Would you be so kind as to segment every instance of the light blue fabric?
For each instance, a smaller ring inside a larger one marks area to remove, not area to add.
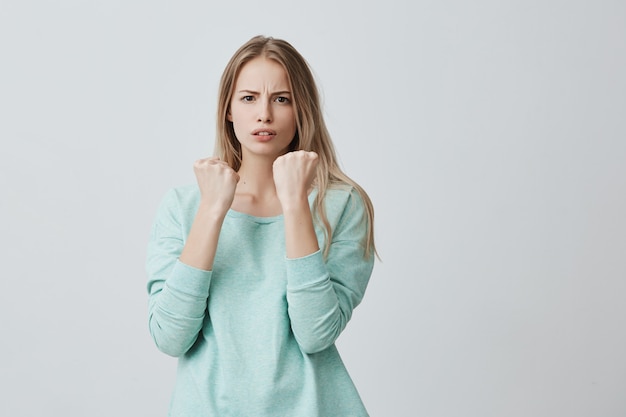
[[[324,203],[334,232],[328,258],[324,260],[321,251],[296,259],[286,259],[283,216],[259,218],[230,210],[224,221],[212,272],[199,270],[181,263],[178,259],[196,213],[200,195],[196,185],[169,190],[159,208],[150,238],[147,260],[149,303],[149,328],[157,347],[165,353],[179,358],[177,376],[169,413],[171,417],[219,416],[256,417],[362,417],[368,415],[356,389],[341,360],[334,343],[363,297],[374,263],[373,256],[364,259],[362,240],[366,232],[363,221],[364,205],[357,192],[350,189],[330,189]],[[324,243],[323,228],[315,226],[321,248]],[[308,199],[313,202],[315,191]]]

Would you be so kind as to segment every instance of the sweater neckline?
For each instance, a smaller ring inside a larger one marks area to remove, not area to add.
[[[265,217],[257,216],[252,215],[234,210],[232,208],[227,211],[227,216],[234,218],[242,219],[250,221],[261,224],[273,223],[278,221],[282,221],[283,217],[284,217],[282,213],[274,216],[269,216]],[[315,197],[317,193],[317,189],[315,187],[308,195],[309,204],[311,204]]]
[[[265,217],[255,216],[245,213],[233,210],[234,209],[229,209],[227,213],[228,216],[234,218],[242,219],[250,221],[261,224],[273,223],[277,221],[282,220],[283,214],[273,216],[269,216]]]

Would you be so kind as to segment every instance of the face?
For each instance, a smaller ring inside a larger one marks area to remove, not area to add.
[[[242,159],[254,157],[261,157],[274,159],[286,152],[296,133],[295,111],[292,102],[292,96],[286,72],[280,64],[270,59],[259,57],[250,61],[243,66],[236,80],[227,119],[233,123],[234,131],[242,149]]]

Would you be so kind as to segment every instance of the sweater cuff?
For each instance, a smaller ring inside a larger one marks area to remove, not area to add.
[[[209,291],[212,273],[212,271],[208,271],[195,268],[177,260],[174,266],[171,276],[167,281],[167,286],[172,289],[179,291],[188,295],[200,297],[206,297]]]
[[[307,256],[296,258],[286,258],[287,284],[288,288],[295,289],[308,286],[325,281],[328,277],[328,272],[321,250],[319,250]]]

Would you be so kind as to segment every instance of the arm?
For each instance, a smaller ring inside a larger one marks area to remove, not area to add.
[[[375,257],[364,258],[363,236],[367,233],[363,219],[364,204],[354,189],[348,196],[334,231],[328,257],[325,261],[320,250],[309,255],[293,259],[287,259],[287,290],[288,312],[295,337],[304,352],[311,353],[322,351],[333,344],[346,326],[352,315],[352,310],[362,301],[373,267]]]
[[[195,342],[204,322],[209,294],[212,267],[222,223],[233,197],[238,175],[223,163],[213,158],[197,161],[194,167],[201,195],[201,199],[188,234],[185,238],[185,226],[180,222],[190,214],[182,211],[176,191],[170,191],[160,206],[152,231],[148,251],[147,267],[149,278],[148,288],[149,294],[149,326],[151,334],[158,348],[169,355],[179,356],[185,353]]]
[[[304,194],[298,198],[294,199],[292,204],[288,205],[283,205],[283,213],[285,228],[285,236],[286,252],[287,258],[292,259],[309,255],[320,250],[313,224],[312,216],[307,195]]]
[[[148,275],[149,309],[149,328],[152,338],[159,349],[165,353],[176,357],[185,353],[196,340],[204,320],[211,276],[211,272],[198,269],[180,262],[178,258],[184,247],[184,228],[181,222],[182,215],[176,191],[172,190],[165,197],[159,208],[152,230],[148,246],[146,267]]]
[[[318,157],[314,152],[294,151],[277,158],[273,166],[276,189],[284,213],[287,274],[287,293],[288,311],[294,335],[304,353],[314,353],[325,349],[333,344],[348,322],[354,309],[362,300],[373,266],[374,258],[365,259],[362,241],[368,230],[363,220],[365,211],[364,204],[357,192],[352,190],[343,194],[344,200],[332,203],[332,210],[327,210],[327,214],[334,213],[334,234],[330,245],[328,259],[324,260],[320,251],[307,198],[307,192],[316,173]]]

